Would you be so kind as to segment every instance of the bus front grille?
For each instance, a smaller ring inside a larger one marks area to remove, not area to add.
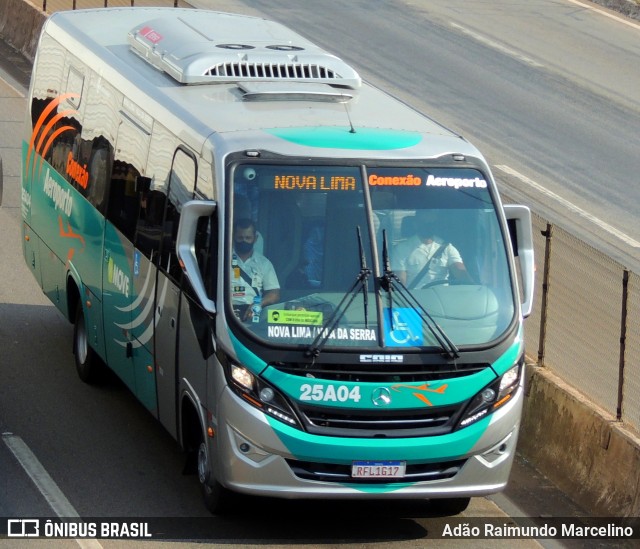
[[[363,438],[397,438],[434,436],[443,435],[451,432],[456,424],[464,405],[434,407],[423,407],[418,409],[404,410],[384,410],[380,409],[362,410],[334,408],[296,404],[308,432],[324,435]]]
[[[287,460],[288,465],[296,476],[302,479],[324,482],[372,484],[388,484],[414,482],[438,481],[453,478],[462,468],[467,460],[459,460],[435,463],[417,464],[407,464],[405,477],[392,480],[385,478],[380,479],[372,478],[352,478],[351,473],[351,465],[334,464]]]

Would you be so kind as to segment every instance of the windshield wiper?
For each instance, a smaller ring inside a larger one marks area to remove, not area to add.
[[[305,353],[306,356],[317,358],[332,333],[348,309],[360,290],[362,289],[365,321],[365,327],[368,327],[368,301],[367,280],[371,274],[371,270],[367,266],[361,234],[360,226],[357,226],[357,236],[360,255],[360,270],[352,287],[346,292],[332,314],[321,327],[317,335]],[[345,305],[347,299],[350,301]]]
[[[443,329],[427,311],[413,294],[402,282],[396,274],[391,270],[388,249],[386,230],[383,230],[383,258],[384,272],[379,281],[380,287],[388,293],[389,297],[389,302],[391,329],[393,330],[396,317],[393,313],[393,295],[396,290],[401,301],[404,305],[412,308],[417,311],[428,328],[446,355],[451,359],[455,359],[459,357],[459,350]]]

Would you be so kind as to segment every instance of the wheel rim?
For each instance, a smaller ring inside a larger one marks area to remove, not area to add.
[[[76,349],[77,357],[81,365],[85,363],[88,355],[88,343],[86,330],[83,315],[78,320],[78,324],[76,328],[77,332],[76,333]]]
[[[207,478],[208,474],[208,464],[206,448],[204,443],[201,443],[199,447],[197,461],[198,477],[201,484],[205,485]]]

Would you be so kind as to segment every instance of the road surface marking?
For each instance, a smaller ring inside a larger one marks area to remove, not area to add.
[[[588,212],[582,209],[565,199],[512,168],[506,165],[494,165],[497,169],[520,180],[522,182],[546,196],[552,199],[571,211],[593,223],[605,231],[619,239],[629,246],[636,248],[640,248],[640,242],[634,239]]]
[[[11,433],[3,433],[2,438],[4,442],[43,496],[56,515],[60,518],[70,518],[79,519],[80,516],[30,449],[21,438]],[[97,540],[89,539],[77,539],[75,540],[82,549],[102,549],[102,545]]]
[[[566,0],[569,2],[574,4],[599,13],[611,19],[615,20],[638,30],[640,30],[640,24],[636,23],[617,15],[611,13],[602,9],[596,7],[592,5],[583,3],[583,2],[576,0]]]
[[[450,21],[450,25],[454,28],[469,36],[479,42],[489,47],[534,67],[539,68],[544,66],[536,61],[491,39],[468,28]]]

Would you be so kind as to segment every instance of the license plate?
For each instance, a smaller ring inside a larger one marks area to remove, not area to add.
[[[352,478],[404,478],[406,470],[406,462],[402,461],[354,461],[352,464]]]

